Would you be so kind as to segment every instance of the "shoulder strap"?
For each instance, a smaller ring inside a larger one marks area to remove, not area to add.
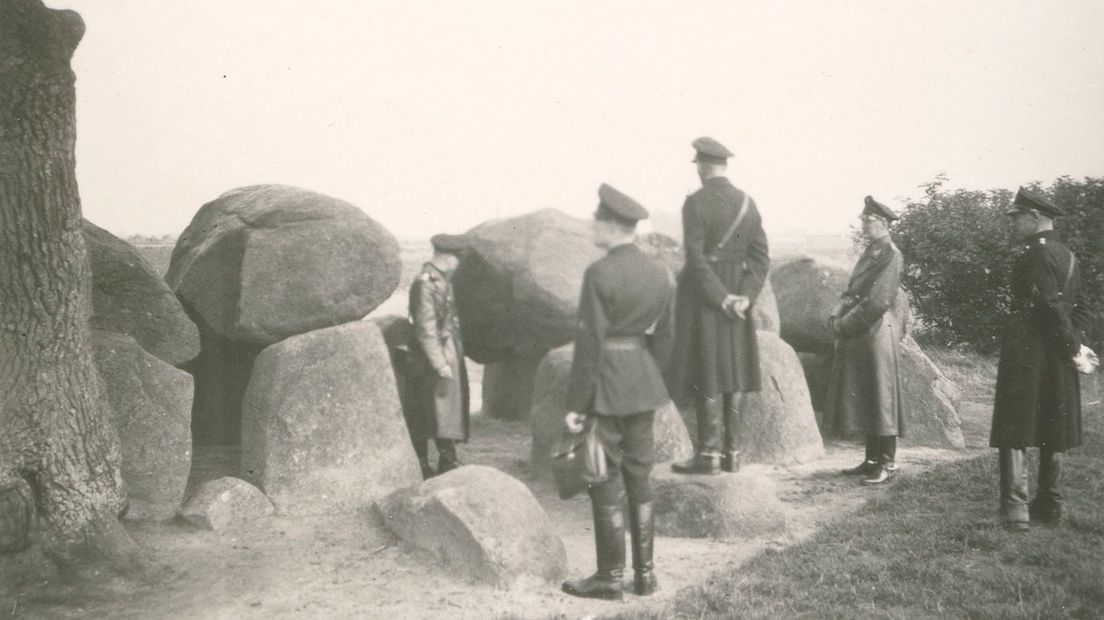
[[[749,196],[745,191],[738,215],[737,216],[725,234],[716,246],[712,254],[714,256],[718,255],[721,250],[725,247],[746,215],[749,209]]]

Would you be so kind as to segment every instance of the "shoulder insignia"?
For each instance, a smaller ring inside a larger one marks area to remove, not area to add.
[[[1040,237],[1039,240],[1039,245],[1046,245],[1047,239],[1044,237]]]

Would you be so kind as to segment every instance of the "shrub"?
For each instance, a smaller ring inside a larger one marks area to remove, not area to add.
[[[911,294],[914,309],[922,321],[923,337],[950,345],[969,345],[983,352],[990,352],[997,348],[1005,315],[1010,301],[1008,286],[1012,262],[1021,250],[1013,237],[1005,213],[1015,194],[1009,190],[944,190],[945,177],[941,175],[924,186],[924,200],[907,203],[895,228],[894,238],[906,261],[904,284]],[[1104,306],[1104,178],[1086,178],[1080,182],[1063,176],[1046,188],[1032,183],[1032,188],[1049,196],[1069,213],[1056,221],[1056,227],[1077,256],[1081,268],[1083,297],[1098,313]]]

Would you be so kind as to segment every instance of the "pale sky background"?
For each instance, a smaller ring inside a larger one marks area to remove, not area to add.
[[[940,172],[948,173],[953,187],[1012,188],[1030,181],[1104,174],[1104,1],[830,2],[541,2],[532,1],[390,2],[352,0],[47,0],[52,7],[77,9],[88,27],[74,60],[78,101],[78,171],[85,216],[116,234],[179,234],[200,206],[230,188],[262,182],[297,185],[350,201],[402,238],[463,231],[485,220],[552,206],[582,217],[594,211],[598,183],[609,182],[653,209],[677,214],[686,193],[698,187],[689,142],[709,134],[736,151],[729,177],[757,199],[768,231],[844,232],[868,193],[895,206]]]

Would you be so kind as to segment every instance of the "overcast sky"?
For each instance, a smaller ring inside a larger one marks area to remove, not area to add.
[[[85,216],[117,234],[179,234],[202,204],[233,187],[258,183],[295,184],[353,202],[402,238],[466,230],[482,221],[552,206],[582,217],[594,211],[598,183],[609,182],[653,209],[677,213],[685,194],[697,187],[689,141],[701,135],[716,137],[736,153],[729,176],[757,199],[768,230],[845,231],[868,193],[895,206],[942,171],[956,187],[989,188],[1104,173],[1104,1],[828,2],[537,2],[533,1],[377,2],[362,0],[46,0],[53,7],[77,9],[88,27],[74,60],[78,101],[78,171]]]

